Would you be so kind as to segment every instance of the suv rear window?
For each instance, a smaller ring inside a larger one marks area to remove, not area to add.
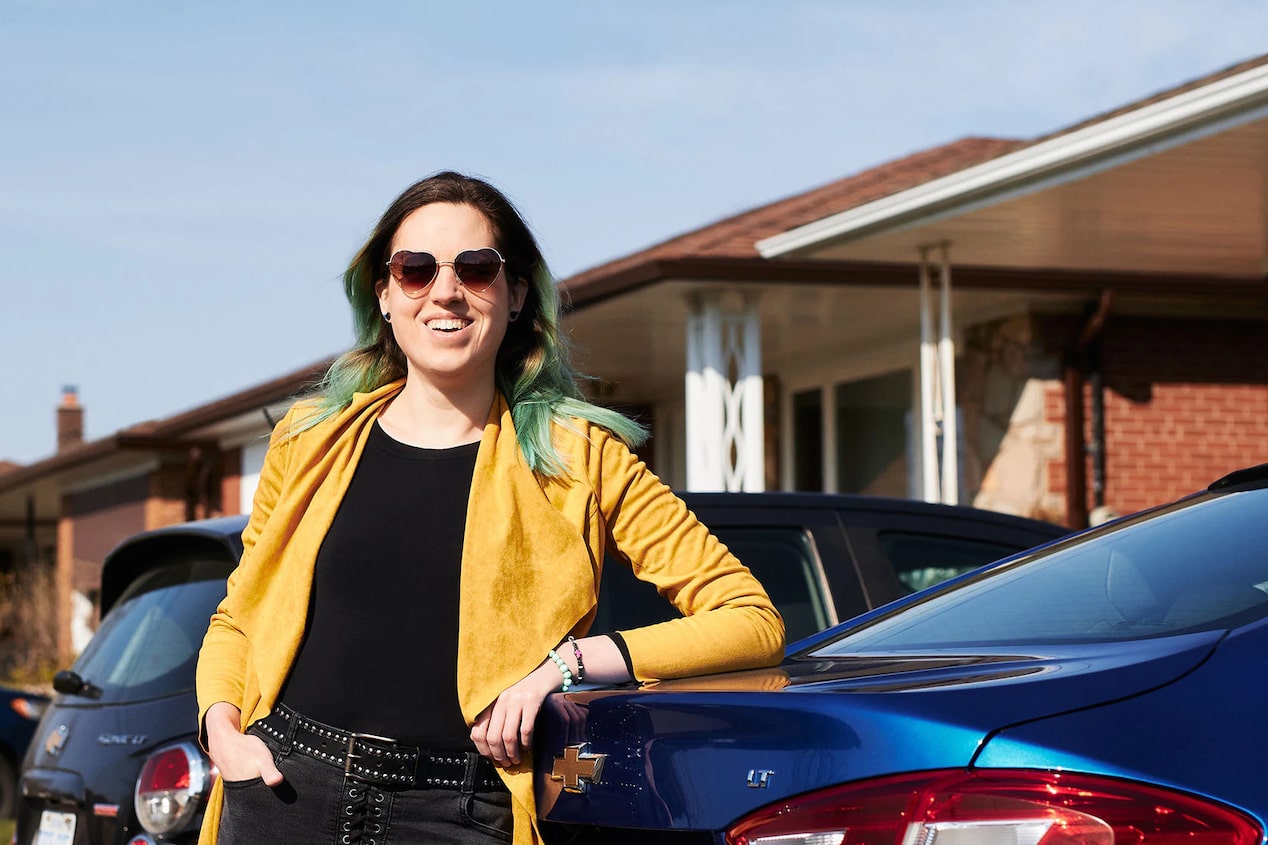
[[[74,665],[74,672],[102,689],[102,701],[133,701],[192,690],[197,656],[210,616],[225,593],[225,580],[233,565],[223,560],[209,560],[202,554],[176,558],[138,577],[121,596]]]
[[[895,531],[879,532],[878,540],[905,593],[911,593],[942,582],[981,566],[1024,550],[1019,547],[996,542],[938,535]]]

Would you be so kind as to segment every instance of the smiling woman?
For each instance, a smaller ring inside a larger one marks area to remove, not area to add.
[[[299,403],[274,430],[236,572],[206,634],[197,669],[203,742],[221,775],[208,801],[201,843],[381,843],[391,841],[478,843],[537,842],[530,753],[536,717],[546,697],[579,681],[645,680],[772,665],[782,656],[784,625],[759,582],[630,451],[644,436],[637,423],[582,399],[559,328],[559,296],[533,235],[505,196],[484,181],[444,172],[411,186],[391,204],[344,276],[357,324],[358,346],[331,365],[320,400]],[[681,618],[657,625],[589,637],[606,550],[673,602]]]

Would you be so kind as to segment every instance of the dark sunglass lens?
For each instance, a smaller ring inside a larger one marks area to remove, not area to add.
[[[485,249],[464,251],[454,258],[455,271],[463,284],[476,289],[483,289],[491,286],[496,279],[502,267],[502,260],[493,249]]]
[[[414,293],[428,286],[436,276],[437,270],[437,263],[435,257],[425,252],[397,252],[392,259],[392,269],[405,293]]]

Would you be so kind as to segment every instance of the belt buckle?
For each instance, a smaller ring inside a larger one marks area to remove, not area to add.
[[[348,742],[345,753],[345,761],[344,772],[346,777],[354,774],[352,770],[354,759],[361,759],[364,755],[356,753],[354,750],[358,741],[373,741],[392,746],[398,745],[396,739],[366,733],[352,732],[348,734]]]

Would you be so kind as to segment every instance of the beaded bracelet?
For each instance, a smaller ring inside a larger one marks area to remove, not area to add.
[[[577,665],[577,670],[575,680],[579,683],[584,681],[585,673],[582,652],[574,636],[569,635],[567,640],[572,646]]]
[[[572,673],[565,661],[554,649],[548,650],[548,657],[557,667],[561,673],[563,678],[561,688],[561,692],[568,692],[572,684]]]

